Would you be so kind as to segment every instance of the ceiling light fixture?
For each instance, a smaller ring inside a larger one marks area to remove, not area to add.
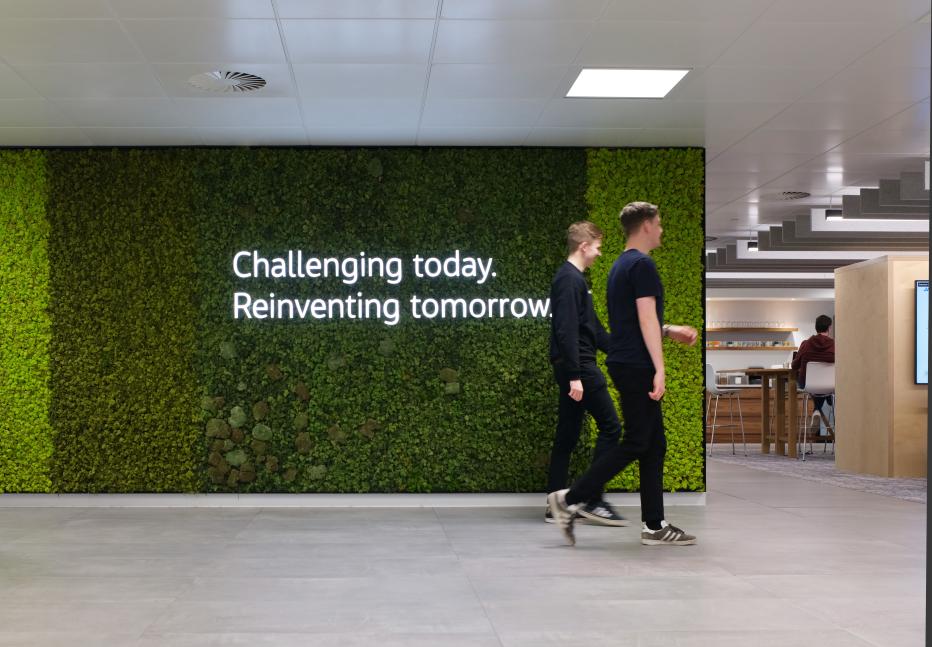
[[[570,98],[664,98],[690,70],[660,69],[604,69],[584,68],[579,74],[566,96]]]

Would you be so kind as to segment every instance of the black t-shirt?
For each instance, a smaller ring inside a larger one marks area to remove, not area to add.
[[[635,249],[630,249],[622,253],[615,262],[608,276],[607,289],[607,301],[609,317],[609,327],[611,331],[610,348],[606,361],[607,363],[654,367],[641,332],[636,303],[636,299],[644,297],[655,297],[658,322],[663,326],[663,287],[655,264],[651,257]]]
[[[559,363],[561,368],[571,380],[580,378],[580,365],[584,362],[595,362],[597,349],[607,350],[608,336],[594,310],[591,293],[582,272],[567,260],[557,271],[552,282],[550,297],[552,317],[551,322],[550,355],[552,363]]]

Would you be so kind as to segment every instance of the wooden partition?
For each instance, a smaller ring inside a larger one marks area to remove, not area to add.
[[[928,254],[922,257],[887,256],[841,268],[835,271],[836,307],[835,337],[836,341],[837,445],[836,465],[842,470],[859,473],[901,477],[925,477],[927,473],[927,440],[928,386],[914,384],[915,356],[915,280],[928,279]]]

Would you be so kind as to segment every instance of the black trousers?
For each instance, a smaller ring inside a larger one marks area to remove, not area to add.
[[[639,461],[640,475],[640,494],[642,521],[652,522],[664,520],[663,497],[663,468],[666,446],[661,403],[650,398],[648,394],[653,390],[654,368],[609,364],[608,370],[614,384],[619,392],[622,412],[625,423],[625,432],[620,444],[611,449],[595,460],[589,470],[577,480],[565,499],[571,504],[589,500],[593,493],[604,491],[605,484],[635,460]]]
[[[554,376],[559,388],[558,420],[551,457],[548,479],[548,493],[567,487],[570,457],[578,441],[586,412],[591,414],[596,423],[598,431],[594,453],[594,460],[618,445],[621,432],[621,427],[615,407],[608,390],[606,379],[595,362],[583,362],[580,367],[580,376],[583,386],[583,399],[578,402],[569,397],[569,377],[559,364],[554,364]],[[592,492],[588,499],[594,501],[601,499],[602,493],[600,489]]]

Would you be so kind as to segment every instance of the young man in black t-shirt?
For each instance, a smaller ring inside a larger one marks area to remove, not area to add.
[[[548,492],[564,489],[567,485],[570,456],[578,441],[586,411],[592,415],[599,431],[593,456],[597,458],[618,445],[621,427],[605,378],[596,363],[597,348],[607,352],[608,336],[594,310],[591,293],[583,273],[601,254],[602,231],[591,222],[584,221],[571,224],[567,231],[568,258],[556,272],[552,282],[550,295],[551,313],[550,357],[559,391],[558,419],[548,477]],[[586,518],[604,525],[623,526],[626,522],[603,498],[603,488],[596,488],[580,503]],[[549,506],[545,514],[545,521],[554,522]]]
[[[641,543],[647,545],[692,545],[696,538],[665,522],[663,506],[663,467],[666,445],[660,401],[665,391],[665,371],[662,352],[662,336],[690,345],[696,342],[697,332],[693,327],[663,324],[663,287],[650,251],[660,246],[662,230],[657,206],[644,202],[634,202],[625,206],[620,217],[627,240],[626,249],[615,262],[608,277],[607,296],[611,332],[609,353],[606,361],[610,376],[620,396],[626,431],[621,443],[595,460],[590,469],[569,489],[550,493],[548,501],[553,516],[571,545],[575,543],[573,524],[576,513],[586,517],[585,509],[579,505],[604,487],[607,482],[635,460],[639,460],[642,521]]]

